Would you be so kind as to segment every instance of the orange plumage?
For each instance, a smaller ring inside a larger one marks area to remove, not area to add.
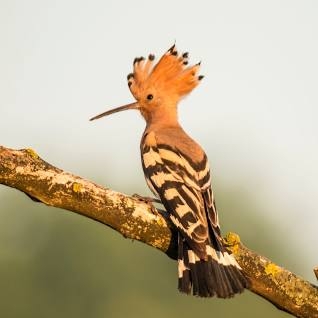
[[[200,65],[200,63],[191,66],[187,66],[188,62],[188,53],[179,54],[174,44],[161,58],[156,65],[153,66],[154,59],[154,55],[150,54],[147,60],[142,57],[134,59],[133,73],[128,75],[128,84],[132,93],[137,100],[141,98],[145,90],[151,90],[160,91],[160,95],[168,96],[170,99],[176,102],[181,98],[192,91],[203,77],[197,75]]]

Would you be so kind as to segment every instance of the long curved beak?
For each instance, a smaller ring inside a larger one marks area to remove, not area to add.
[[[98,119],[112,114],[118,112],[131,109],[138,109],[139,107],[138,103],[137,102],[133,102],[135,103],[132,103],[115,108],[102,113],[89,119],[90,121]]]

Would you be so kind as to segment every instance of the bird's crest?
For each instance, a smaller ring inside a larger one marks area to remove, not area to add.
[[[188,53],[179,54],[174,44],[161,58],[158,63],[154,65],[155,56],[151,53],[146,60],[144,57],[135,58],[133,65],[133,73],[131,73],[127,76],[129,88],[136,99],[138,100],[139,93],[140,91],[154,87],[158,90],[162,91],[163,93],[172,95],[179,99],[180,98],[189,93],[195,88],[203,77],[202,75],[197,75],[200,66],[200,62],[192,66],[188,66]]]

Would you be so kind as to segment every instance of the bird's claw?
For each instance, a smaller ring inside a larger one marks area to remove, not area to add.
[[[135,193],[131,196],[141,201],[148,203],[160,203],[161,205],[161,200],[156,198],[151,197],[143,196],[140,195]]]
[[[135,194],[132,195],[133,198],[135,198],[140,201],[145,203],[151,207],[151,210],[153,214],[158,214],[157,210],[153,204],[154,203],[158,203],[162,204],[160,200],[156,198],[149,197],[145,197],[135,193]]]

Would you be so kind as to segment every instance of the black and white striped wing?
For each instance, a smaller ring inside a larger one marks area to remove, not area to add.
[[[142,149],[142,161],[147,183],[154,193],[159,196],[162,202],[169,213],[172,221],[186,240],[191,248],[202,258],[206,258],[206,245],[209,235],[209,230],[207,216],[208,211],[209,217],[218,230],[217,216],[210,186],[210,176],[208,164],[206,156],[198,165],[194,163],[188,158],[175,149],[168,146],[159,144],[154,147],[144,145]]]
[[[226,298],[243,291],[248,285],[248,281],[241,272],[241,268],[223,245],[218,222],[218,218],[210,182],[210,174],[207,160],[205,156],[200,163],[195,164],[181,152],[166,145],[147,146],[142,144],[142,157],[143,167],[148,185],[161,200],[169,214],[172,221],[179,231],[178,242],[178,287],[181,292],[190,293],[204,297],[211,297],[215,295],[219,297]]]

